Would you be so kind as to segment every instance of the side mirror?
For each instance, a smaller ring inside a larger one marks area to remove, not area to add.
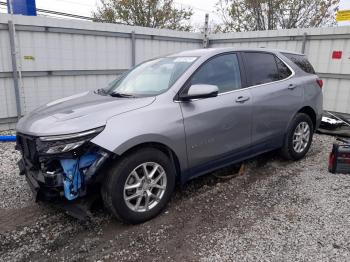
[[[218,94],[219,90],[217,86],[216,85],[196,84],[197,85],[192,85],[188,90],[187,94],[180,94],[180,100],[184,101],[188,101],[192,99],[200,99],[205,98],[216,97]]]

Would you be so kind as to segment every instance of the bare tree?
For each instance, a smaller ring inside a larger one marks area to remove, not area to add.
[[[190,18],[192,17],[193,13],[192,9],[188,8],[175,8],[173,0],[101,0],[101,4],[93,14],[94,19],[95,21],[115,23],[124,23],[128,25],[134,25],[155,28],[164,28],[185,31],[190,31],[192,28],[190,24]]]
[[[221,24],[216,27],[216,31],[226,32],[233,31],[239,32],[242,31],[269,30],[281,28],[284,29],[295,28],[316,27],[336,25],[334,13],[338,10],[339,0],[219,0],[216,5],[217,11],[223,20],[223,24]]]

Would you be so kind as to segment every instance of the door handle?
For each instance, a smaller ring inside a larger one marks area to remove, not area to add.
[[[297,85],[291,84],[289,84],[288,87],[288,89],[293,90],[297,87]]]
[[[251,98],[247,96],[240,96],[238,97],[237,97],[235,101],[238,103],[243,103],[249,100]]]

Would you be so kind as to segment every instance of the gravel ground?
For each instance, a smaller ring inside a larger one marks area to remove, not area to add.
[[[82,223],[47,205],[34,203],[27,185],[23,178],[18,176],[16,162],[20,155],[14,150],[14,143],[0,143],[0,261],[76,261],[80,260],[99,261],[350,261],[350,205],[348,200],[350,193],[350,175],[334,175],[327,172],[327,161],[333,138],[326,136],[315,135],[313,146],[306,158],[298,162],[284,161],[273,152],[246,162],[246,169],[243,175],[228,178],[217,178],[217,174],[232,174],[235,168],[227,168],[191,181],[183,188],[178,188],[166,210],[157,218],[137,226],[124,225],[114,219],[103,209],[96,210],[91,221]]]
[[[27,186],[24,177],[18,176],[17,162],[20,158],[20,156],[14,147],[15,143],[0,143],[0,205],[0,209],[8,209],[22,207],[32,204],[31,198],[32,199],[30,190]],[[14,131],[6,131],[1,133],[1,135],[14,135]]]

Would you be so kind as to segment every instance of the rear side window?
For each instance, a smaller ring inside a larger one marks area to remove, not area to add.
[[[192,77],[191,81],[191,85],[198,84],[206,84],[215,85],[219,88],[219,93],[228,92],[242,88],[241,81],[240,71],[238,59],[236,54],[225,54],[213,58],[204,64]]]
[[[313,67],[309,61],[307,60],[306,56],[302,55],[293,54],[287,53],[281,53],[293,62],[301,69],[306,73],[315,74],[315,71]]]
[[[285,63],[280,60],[279,58],[275,57],[275,59],[276,61],[279,74],[279,78],[280,80],[284,79],[288,77],[292,74],[291,70],[287,67]]]
[[[280,76],[278,68],[276,62],[274,54],[255,52],[246,52],[245,57],[246,67],[248,71],[248,77],[251,86],[254,85],[258,85],[275,81],[280,80]]]

